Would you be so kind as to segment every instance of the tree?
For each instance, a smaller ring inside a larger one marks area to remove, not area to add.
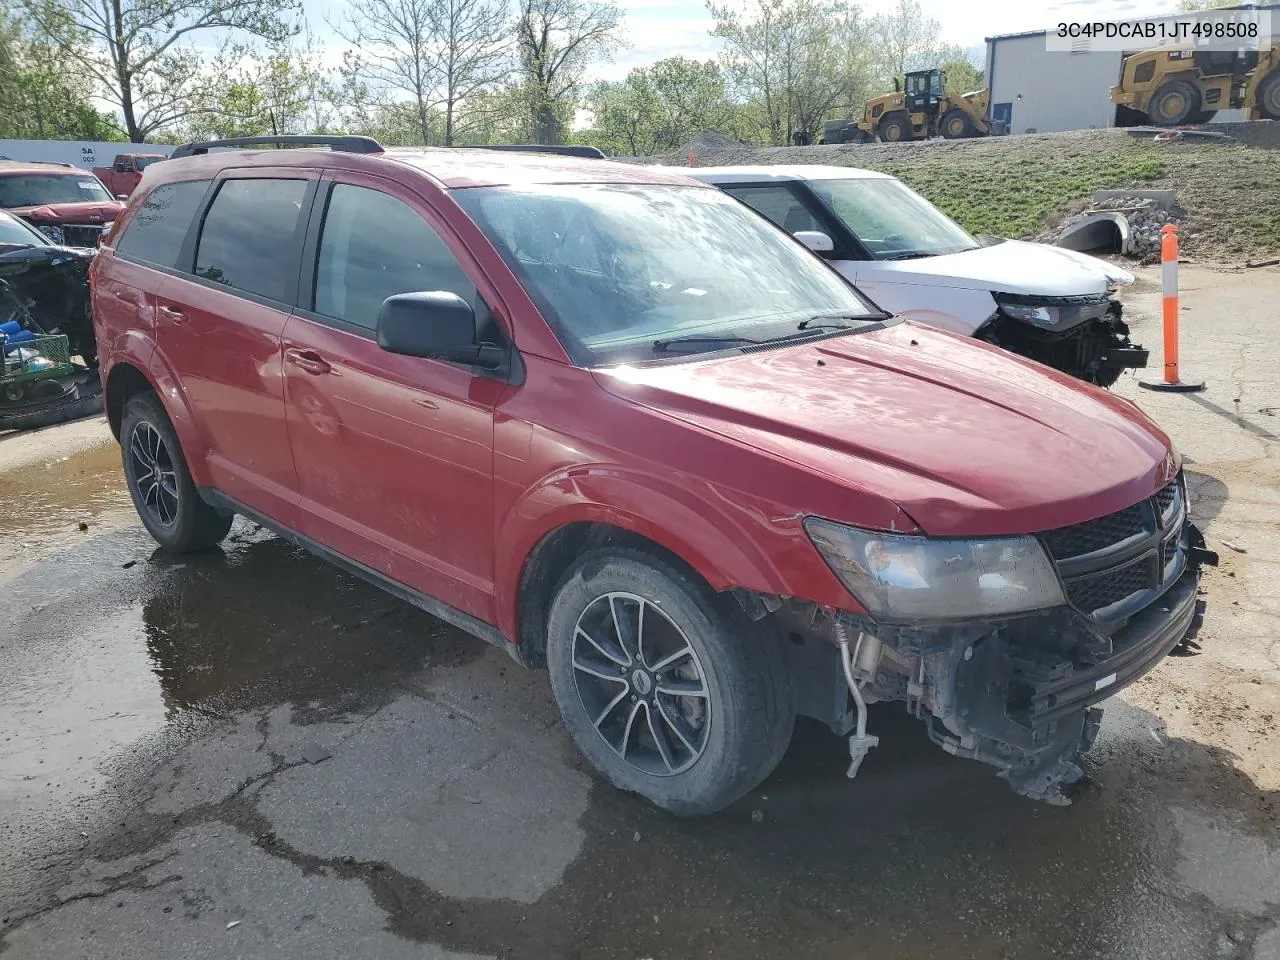
[[[621,44],[618,34],[622,19],[621,9],[611,0],[520,0],[516,31],[524,100],[534,138],[537,143],[553,144],[563,142],[565,128],[576,106],[585,69],[593,60],[607,55]]]
[[[871,34],[885,79],[900,78],[908,71],[931,68],[938,50],[940,27],[937,21],[925,14],[918,0],[899,0],[890,12],[876,15],[871,22]]]
[[[737,7],[729,3],[717,4],[708,0],[708,11],[716,22],[711,34],[725,43],[722,59],[728,72],[743,95],[754,101],[760,111],[768,143],[783,144],[785,104],[781,58],[781,35],[784,25],[786,0],[747,0]]]
[[[973,64],[969,57],[961,51],[941,53],[938,66],[946,72],[947,80],[947,93],[960,94],[981,89],[985,82],[984,72]]]
[[[335,27],[341,36],[357,48],[346,64],[351,74],[370,79],[384,90],[400,91],[409,97],[416,116],[418,143],[431,143],[434,54],[432,48],[432,7],[436,0],[350,0],[345,19]]]
[[[712,128],[724,131],[738,127],[740,108],[729,97],[721,70],[714,61],[703,62],[676,57],[658,61],[649,67],[632,69],[623,82],[601,82],[593,86],[587,98],[587,105],[593,116],[592,127],[582,138],[610,153],[640,156],[665,152],[682,145],[703,129]]]
[[[102,97],[120,109],[129,140],[141,142],[152,132],[190,116],[218,70],[209,66],[208,58],[191,41],[200,34],[220,39],[227,59],[244,49],[230,46],[231,38],[242,35],[279,41],[297,33],[298,0],[17,0],[47,42],[59,52],[61,59],[82,69],[97,86]]]
[[[437,0],[431,7],[434,47],[434,70],[437,92],[435,99],[444,116],[444,144],[452,147],[459,122],[459,108],[468,98],[488,89],[511,73],[512,40],[510,34],[505,0]]]

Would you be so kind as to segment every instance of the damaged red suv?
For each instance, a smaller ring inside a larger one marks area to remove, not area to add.
[[[851,775],[877,739],[866,727],[866,703],[900,700],[945,751],[993,764],[1020,794],[1060,802],[1098,728],[1098,703],[1155,666],[1195,625],[1202,542],[1190,524],[1179,459],[1164,434],[1129,402],[983,344],[886,317],[788,235],[719,191],[671,173],[605,161],[467,150],[385,150],[366,138],[301,138],[302,149],[223,150],[246,141],[188,145],[150,173],[92,266],[94,312],[111,427],[121,442],[125,477],[144,525],[165,549],[212,548],[239,513],[533,665],[545,665],[569,734],[607,780],[682,815],[713,812],[765,779],[785,752],[797,714],[816,717],[850,738]]]

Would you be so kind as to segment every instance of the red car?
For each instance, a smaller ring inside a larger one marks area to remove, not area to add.
[[[1165,435],[1130,402],[984,344],[898,322],[880,312],[797,242],[720,191],[669,172],[596,160],[462,150],[384,150],[367,138],[301,138],[333,148],[207,152],[244,141],[185,146],[151,172],[98,255],[90,275],[107,407],[139,516],[160,545],[174,551],[212,548],[240,513],[533,665],[545,664],[569,734],[609,781],[685,816],[718,810],[758,784],[784,755],[796,715],[815,716],[850,737],[851,775],[876,739],[865,727],[868,701],[901,700],[946,751],[994,764],[1020,793],[1060,802],[1098,728],[1098,703],[1157,664],[1194,626],[1202,542],[1190,524],[1179,459]]]
[[[114,198],[93,173],[59,163],[28,163],[0,160],[0,207],[24,219],[56,244],[93,248],[124,209],[124,203]]]

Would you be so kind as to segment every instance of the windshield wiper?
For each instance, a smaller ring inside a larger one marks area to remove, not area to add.
[[[926,258],[938,255],[930,252],[916,251],[914,252],[908,252],[882,257],[881,260],[891,261]]]
[[[704,347],[746,345],[755,345],[761,342],[756,340],[738,336],[688,336],[682,337],[656,340],[652,341],[652,349],[656,352],[677,352],[686,347],[693,348]]]

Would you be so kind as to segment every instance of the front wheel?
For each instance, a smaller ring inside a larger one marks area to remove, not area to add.
[[[1176,126],[1187,123],[1201,108],[1200,92],[1190,83],[1183,80],[1171,80],[1162,85],[1152,97],[1148,107],[1148,113],[1153,123],[1160,126]]]
[[[945,114],[940,126],[944,138],[951,139],[967,138],[974,135],[975,127],[972,118],[960,108],[954,108]]]
[[[642,795],[659,806],[684,817],[712,813],[744,795],[772,772],[790,739],[794,721],[781,655],[771,639],[760,635],[743,614],[688,573],[658,555],[632,549],[606,548],[584,554],[560,583],[548,617],[547,660],[553,692],[571,737],[592,764],[616,787]]]
[[[201,498],[193,482],[174,428],[156,395],[148,392],[131,397],[125,405],[120,431],[124,475],[133,503],[146,529],[163,549],[173,553],[192,552],[209,548],[220,542],[229,532],[233,517],[214,509]]]
[[[1280,69],[1275,69],[1259,84],[1257,92],[1257,108],[1264,118],[1273,120],[1280,121]]]

